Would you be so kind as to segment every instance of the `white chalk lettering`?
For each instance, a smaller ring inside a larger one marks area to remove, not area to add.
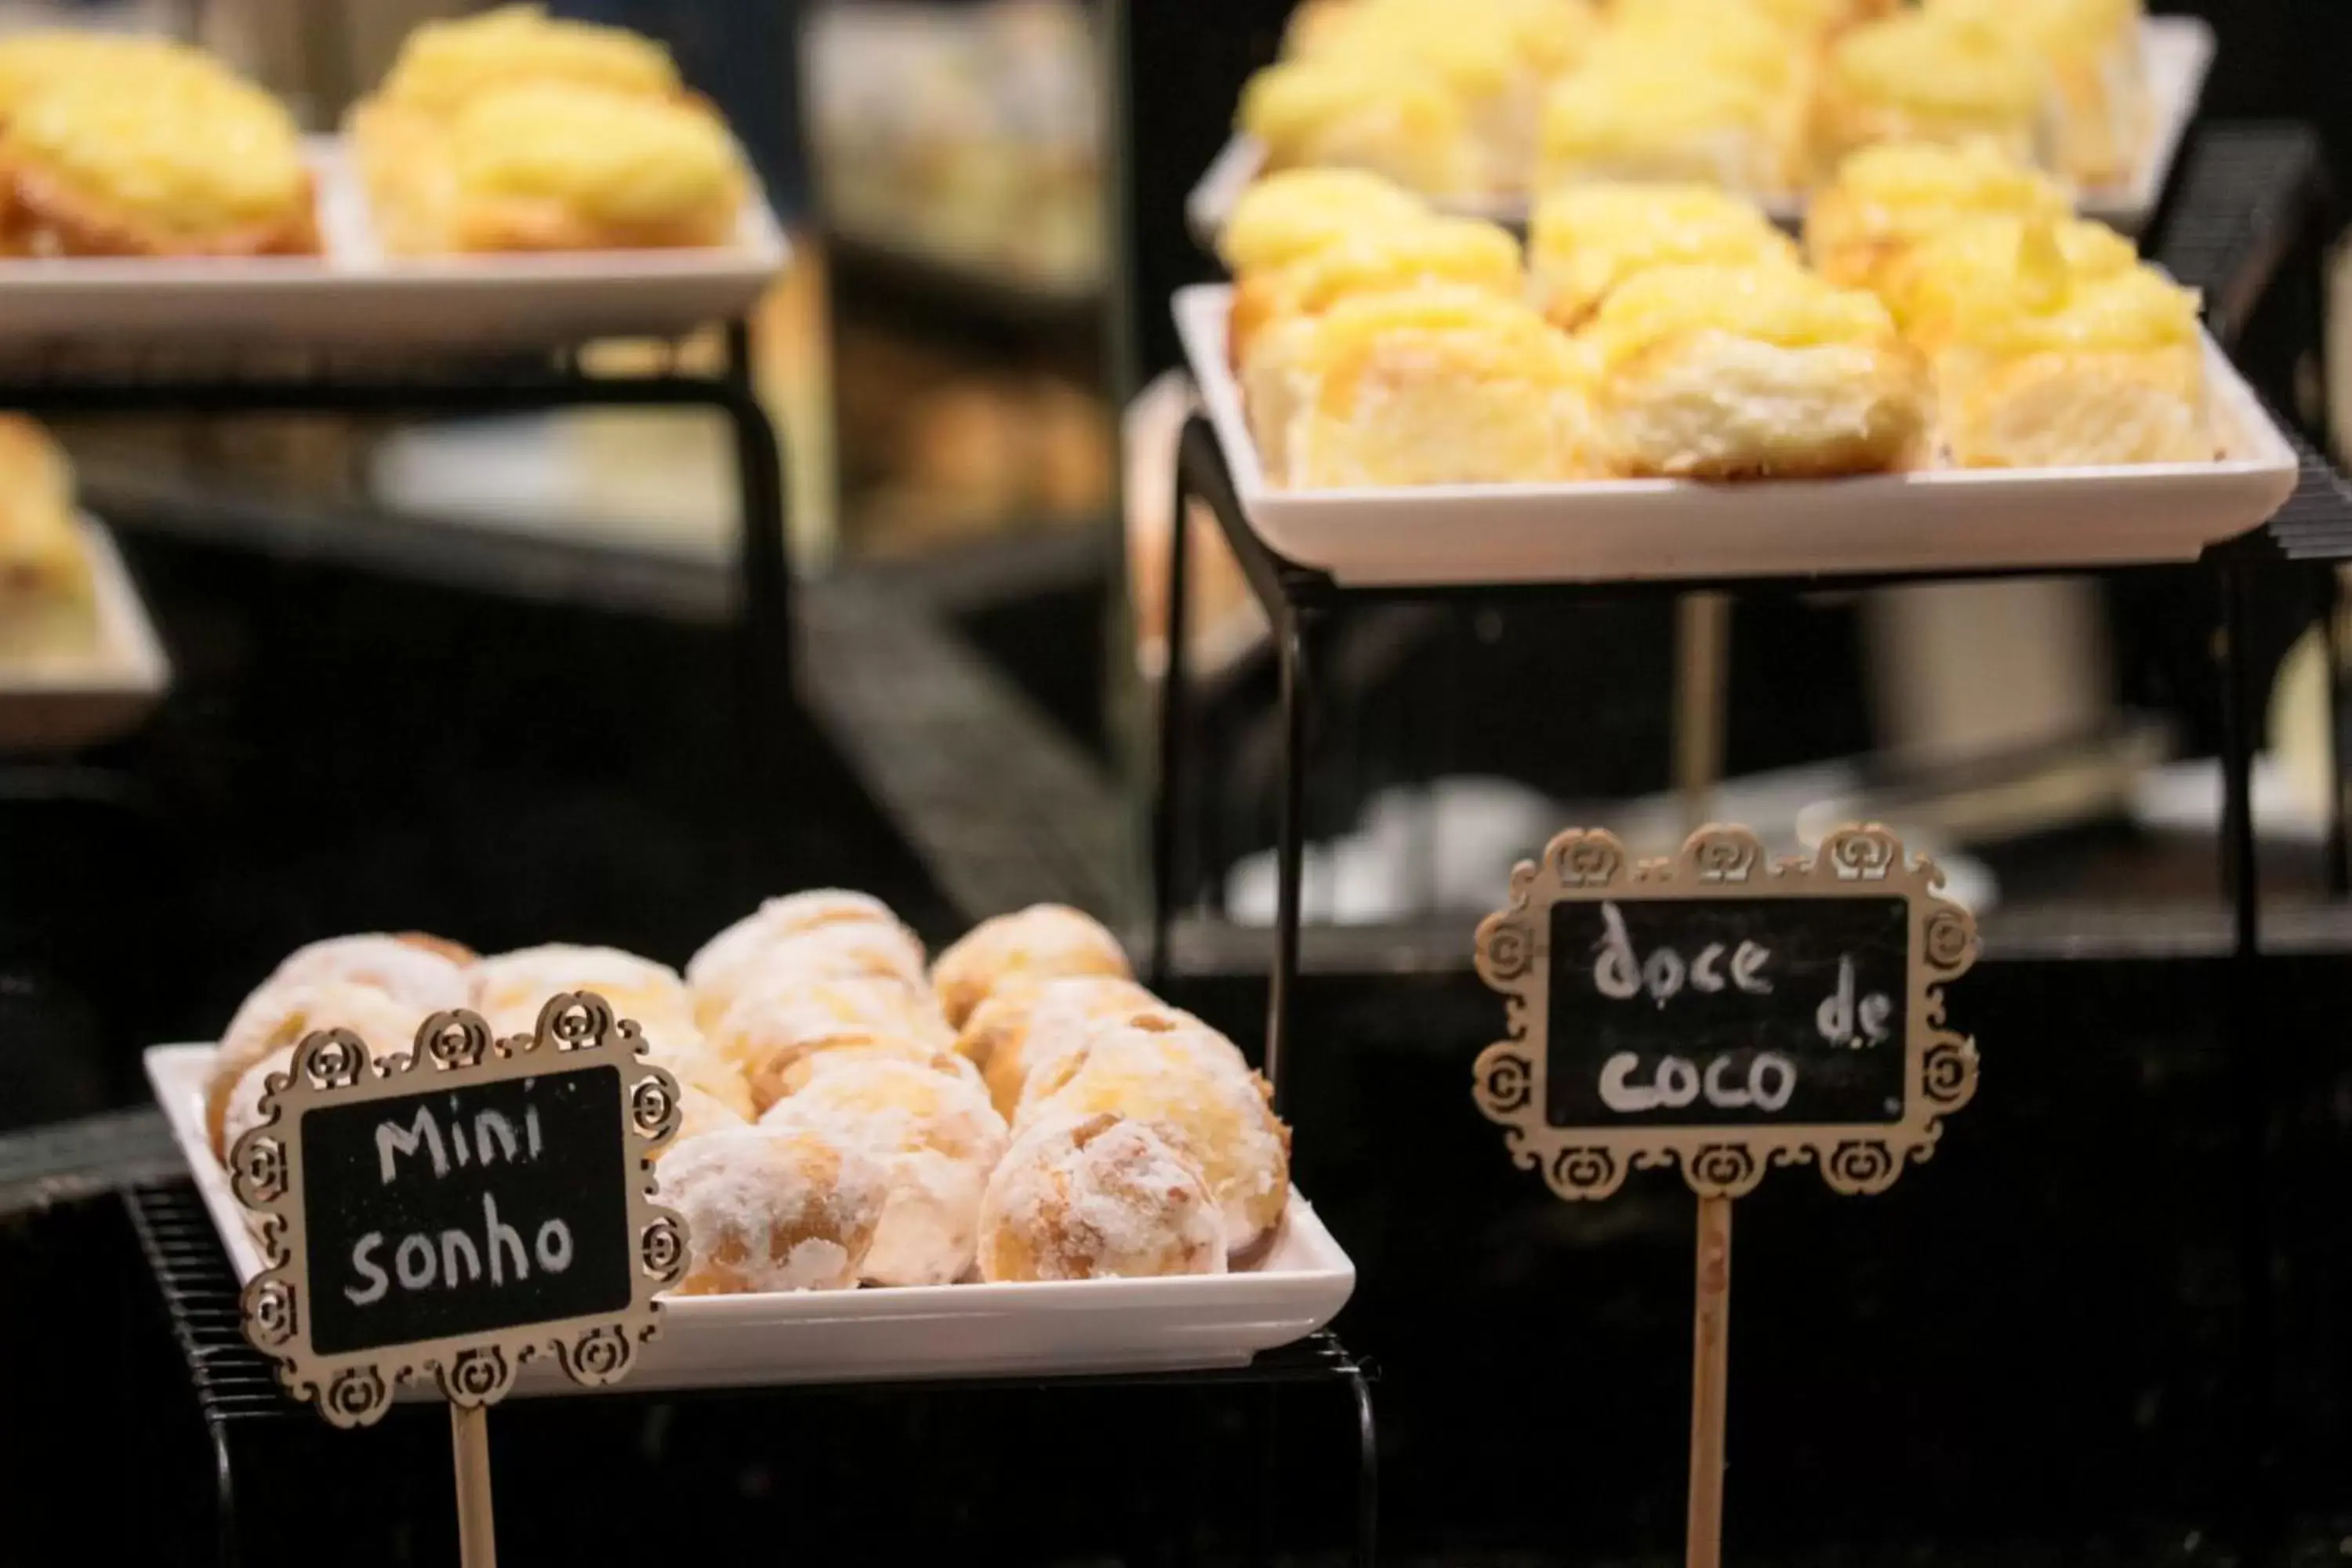
[[[1734,1057],[1722,1055],[1710,1058],[1703,1071],[1690,1060],[1671,1055],[1662,1058],[1652,1070],[1647,1086],[1634,1081],[1641,1062],[1635,1052],[1618,1052],[1605,1060],[1599,1078],[1599,1094],[1605,1107],[1622,1114],[1633,1114],[1684,1108],[1702,1099],[1711,1108],[1729,1110],[1753,1108],[1774,1113],[1788,1105],[1797,1085],[1797,1068],[1786,1056],[1769,1051],[1758,1053],[1748,1063],[1743,1085],[1727,1081]]]
[[[362,1237],[352,1250],[351,1260],[355,1272],[370,1282],[362,1288],[344,1287],[344,1295],[357,1306],[366,1306],[381,1300],[388,1290],[390,1281],[384,1271],[371,1259],[370,1254],[383,1244],[383,1237],[382,1232],[369,1232]]]
[[[535,1106],[527,1106],[525,1112],[527,1141],[530,1156],[535,1160],[541,1152],[541,1131]],[[532,1080],[526,1080],[526,1092],[530,1087]]]
[[[1838,988],[1816,1007],[1816,1029],[1830,1046],[1843,1048],[1864,1048],[1883,1042],[1889,1037],[1886,1026],[1893,1004],[1884,994],[1873,993],[1857,1000],[1854,963],[1851,955],[1840,955]]]
[[[1725,982],[1717,967],[1725,951],[1722,943],[1711,942],[1703,949],[1691,965],[1691,984],[1695,990],[1707,994],[1717,994],[1723,990]]]
[[[572,1258],[573,1245],[569,1228],[561,1218],[549,1220],[541,1226],[534,1239],[534,1254],[541,1268],[548,1272],[560,1274],[567,1269]]]
[[[499,1221],[494,1197],[486,1194],[483,1199],[485,1230],[489,1254],[490,1279],[494,1286],[505,1282],[500,1262],[506,1250],[510,1248],[513,1260],[514,1276],[518,1280],[528,1279],[530,1273],[523,1240],[519,1230]]]
[[[1594,967],[1594,985],[1601,994],[1617,1000],[1630,1000],[1640,993],[1641,975],[1622,910],[1613,901],[1602,901],[1601,910],[1605,934],[1596,948],[1598,955]]]
[[[499,1152],[507,1163],[515,1163],[518,1154],[518,1140],[513,1126],[500,1112],[486,1110],[477,1114],[474,1125],[474,1137],[478,1163],[486,1166],[492,1163],[492,1135],[496,1137]]]
[[[1685,977],[1685,967],[1679,954],[1670,948],[1662,948],[1654,952],[1643,966],[1644,983],[1657,1006],[1662,1009],[1672,996],[1681,990]]]
[[[378,1123],[373,1135],[379,1156],[380,1184],[390,1184],[397,1174],[396,1154],[415,1155],[421,1145],[426,1150],[436,1176],[446,1175],[449,1167],[446,1152],[437,1126],[427,1108],[419,1106],[409,1131],[404,1131],[393,1122]]]
[[[1770,994],[1772,988],[1771,982],[1760,973],[1770,956],[1769,951],[1751,941],[1742,941],[1732,960],[1733,982],[1738,990],[1750,994]]]
[[[461,1231],[452,1228],[441,1232],[441,1269],[443,1284],[453,1289],[462,1283],[478,1279],[482,1272],[480,1258],[470,1237]],[[464,1271],[461,1276],[459,1266],[462,1258]]]
[[[403,1238],[395,1251],[395,1272],[402,1288],[412,1290],[428,1288],[435,1282],[436,1258],[433,1241],[423,1234],[413,1234]]]

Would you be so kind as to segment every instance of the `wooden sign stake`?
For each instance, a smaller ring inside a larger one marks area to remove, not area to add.
[[[1718,1568],[1722,1558],[1732,1208],[1772,1167],[1813,1163],[1834,1192],[1880,1194],[1937,1146],[1943,1119],[1973,1097],[1978,1068],[1974,1041],[1947,1027],[1942,987],[1973,965],[1979,942],[1972,915],[1941,896],[1942,874],[1881,826],[1847,826],[1827,836],[1815,857],[1772,859],[1751,830],[1717,825],[1699,828],[1673,858],[1635,861],[1610,833],[1570,829],[1513,871],[1510,904],[1480,924],[1476,957],[1481,978],[1507,997],[1509,1037],[1483,1051],[1475,1070],[1475,1098],[1522,1166],[1538,1171],[1561,1199],[1597,1202],[1616,1193],[1632,1172],[1677,1164],[1697,1197],[1687,1568]]]
[[[496,1568],[497,1558],[486,1408],[452,1404],[450,1409],[461,1563],[464,1568]]]
[[[1686,1536],[1687,1568],[1719,1568],[1721,1550],[1726,1444],[1732,1199],[1711,1194],[1697,1199],[1697,1223],[1692,1426]]]
[[[228,1161],[237,1199],[259,1216],[266,1268],[247,1285],[241,1302],[247,1339],[278,1363],[281,1384],[339,1427],[379,1421],[401,1383],[433,1381],[449,1405],[459,1544],[465,1568],[496,1568],[487,1409],[506,1394],[525,1361],[553,1358],[574,1383],[600,1386],[621,1381],[660,1324],[657,1294],[683,1276],[688,1242],[682,1216],[654,1203],[653,1163],[681,1119],[678,1084],[648,1060],[641,1029],[592,991],[551,996],[530,1033],[498,1039],[481,1016],[458,1008],[427,1017],[407,1050],[380,1055],[350,1029],[324,1028],[301,1040],[289,1071],[269,1079],[260,1124],[239,1138]]]

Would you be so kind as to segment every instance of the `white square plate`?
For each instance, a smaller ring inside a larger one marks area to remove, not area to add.
[[[1276,552],[1352,585],[1706,579],[1721,577],[2051,568],[2056,570],[2193,560],[2209,545],[2242,534],[2268,520],[2293,493],[2301,471],[2295,455],[2228,359],[2208,340],[2209,390],[2227,454],[2214,462],[2047,469],[1942,469],[1836,479],[1711,484],[1660,479],[1312,490],[1277,489],[1263,475],[1225,347],[1232,288],[1209,284],[1179,290],[1173,302],[1181,339],[1251,526]]]
[[[1269,1258],[1256,1270],[1219,1276],[1013,1284],[982,1284],[669,1299],[664,1304],[662,1327],[625,1386],[637,1392],[719,1386],[1192,1369],[1245,1364],[1256,1352],[1296,1342],[1329,1322],[1352,1293],[1356,1271],[1308,1204],[1293,1190],[1283,1236]],[[143,1054],[147,1074],[241,1282],[260,1272],[261,1261],[226,1176],[211,1153],[203,1126],[203,1084],[215,1047],[196,1044],[152,1047]],[[562,1393],[573,1387],[553,1365],[536,1360],[524,1365],[515,1389],[523,1395]],[[412,1387],[402,1397],[430,1396]]]
[[[604,336],[668,336],[742,314],[787,262],[786,242],[762,196],[748,200],[732,244],[709,247],[405,257],[387,256],[375,238],[363,190],[341,137],[313,137],[305,142],[317,179],[321,254],[308,257],[207,258],[0,258],[0,342],[15,346],[199,341],[436,350],[555,344]]]
[[[2215,54],[2216,41],[2210,25],[2193,16],[2160,16],[2145,19],[2142,33],[2154,121],[2139,170],[2128,183],[2084,190],[2078,204],[2083,214],[2129,234],[2138,234],[2152,217],[2199,103]],[[1202,245],[1213,245],[1239,195],[1258,174],[1265,161],[1264,148],[1252,138],[1232,137],[1187,196],[1187,224]],[[1528,221],[1528,201],[1522,194],[1442,202],[1444,210],[1493,220],[1524,234]],[[1804,199],[1794,195],[1767,199],[1762,205],[1777,222],[1792,228],[1801,221]]]
[[[94,520],[82,518],[79,528],[90,571],[97,628],[95,641],[86,651],[0,661],[0,747],[22,751],[73,750],[114,739],[130,731],[161,700],[171,684],[171,666],[110,532]]]

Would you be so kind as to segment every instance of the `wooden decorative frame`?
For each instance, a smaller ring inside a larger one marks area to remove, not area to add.
[[[246,1286],[241,1301],[248,1340],[280,1363],[280,1381],[296,1398],[313,1402],[332,1425],[347,1428],[373,1423],[389,1408],[396,1384],[430,1372],[451,1405],[478,1409],[504,1398],[523,1360],[551,1352],[572,1381],[594,1386],[614,1383],[633,1369],[638,1345],[658,1331],[660,1307],[655,1294],[676,1284],[687,1266],[687,1231],[680,1215],[654,1203],[654,1160],[681,1122],[679,1089],[669,1074],[647,1061],[641,1029],[593,992],[558,994],[543,1005],[533,1033],[497,1039],[481,1016],[463,1008],[434,1014],[419,1026],[410,1051],[379,1057],[351,1029],[332,1028],[310,1034],[297,1047],[289,1073],[270,1075],[261,1104],[262,1121],[237,1140],[228,1163],[238,1201],[258,1216],[265,1268]],[[635,1145],[625,1209],[636,1262],[630,1301],[623,1311],[338,1354],[317,1353],[302,1294],[310,1274],[300,1137],[290,1135],[305,1110],[428,1092],[450,1078],[470,1086],[590,1068],[602,1062],[619,1068],[625,1124],[614,1132]]]
[[[1769,859],[1759,837],[1746,828],[1717,825],[1701,828],[1672,859],[1633,861],[1620,840],[1603,830],[1569,830],[1553,838],[1538,862],[1521,862],[1512,874],[1510,907],[1488,916],[1477,931],[1476,964],[1483,980],[1507,998],[1509,1037],[1484,1050],[1475,1066],[1475,1099],[1483,1113],[1507,1129],[1506,1142],[1518,1165],[1540,1171],[1560,1198],[1597,1200],[1615,1194],[1630,1171],[1680,1163],[1688,1184],[1702,1196],[1738,1197],[1754,1189],[1769,1167],[1816,1162],[1830,1187],[1843,1194],[1877,1193],[1894,1184],[1907,1162],[1927,1159],[1940,1133],[1941,1118],[1968,1105],[1977,1083],[1975,1042],[1946,1028],[1942,986],[1971,968],[1979,948],[1974,917],[1938,894],[1944,877],[1926,857],[1906,858],[1899,839],[1882,826],[1849,826],[1828,836],[1816,857]],[[1905,1114],[1888,1124],[1830,1125],[1562,1127],[1547,1120],[1550,909],[1559,903],[1659,900],[1904,898],[1911,909]]]

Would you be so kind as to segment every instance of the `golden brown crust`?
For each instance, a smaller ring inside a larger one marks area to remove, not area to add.
[[[93,257],[238,257],[317,254],[320,248],[314,183],[307,174],[299,205],[282,216],[200,234],[172,231],[92,193],[79,188],[59,173],[0,142],[0,216],[9,253]]]
[[[395,941],[436,954],[460,965],[469,965],[478,961],[480,955],[469,948],[455,941],[422,931],[394,932]]]

